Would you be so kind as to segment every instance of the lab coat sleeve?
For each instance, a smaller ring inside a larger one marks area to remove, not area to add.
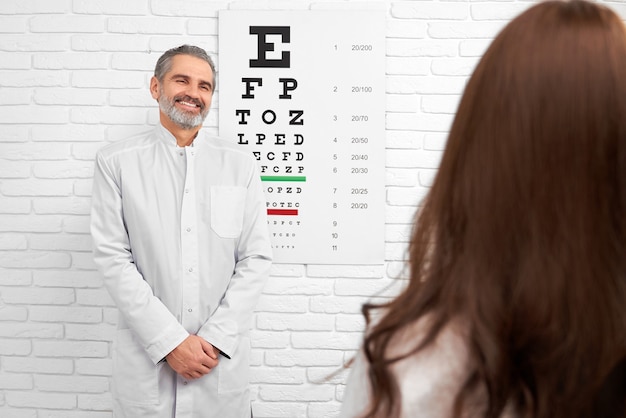
[[[94,260],[102,274],[105,286],[118,308],[123,320],[138,338],[151,359],[156,364],[185,339],[189,335],[167,308],[153,293],[151,288],[138,270],[133,259],[129,238],[124,217],[120,184],[120,179],[116,177],[116,173],[99,152],[96,158],[92,196],[91,231],[94,247]]]
[[[254,164],[249,180],[246,195],[242,232],[238,242],[235,256],[236,260],[235,268],[228,287],[216,311],[200,329],[198,335],[205,339],[221,351],[226,357],[231,358],[236,349],[242,335],[248,332],[252,315],[268,276],[272,261],[271,246],[268,230],[264,195],[261,185],[260,176]]]

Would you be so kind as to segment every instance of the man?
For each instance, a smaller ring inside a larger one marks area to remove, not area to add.
[[[250,318],[271,266],[271,252],[265,212],[265,201],[255,160],[235,146],[199,131],[209,110],[215,85],[213,62],[202,48],[185,45],[168,51],[159,58],[150,85],[151,96],[159,103],[160,124],[150,132],[105,146],[96,156],[91,227],[95,259],[104,277],[104,283],[120,312],[119,323],[113,346],[113,380],[114,416],[133,418],[147,417],[240,418],[251,416],[248,381],[250,348],[249,337]]]

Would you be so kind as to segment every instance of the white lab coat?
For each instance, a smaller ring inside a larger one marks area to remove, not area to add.
[[[171,133],[160,125],[150,132],[105,146],[96,156],[91,229],[94,242],[94,258],[102,273],[105,285],[120,311],[119,325],[113,344],[113,383],[114,413],[115,417],[186,418],[241,418],[250,416],[249,385],[249,330],[252,313],[267,278],[271,262],[271,247],[267,226],[265,200],[255,162],[251,156],[233,144],[199,133],[192,146],[180,148]],[[221,351],[219,365],[208,374],[196,380],[186,381],[161,360],[190,334],[198,334]]]
[[[448,418],[453,416],[454,404],[457,395],[469,376],[467,339],[464,327],[457,322],[444,327],[433,342],[417,353],[395,363],[389,368],[397,383],[400,394],[400,418]],[[362,349],[358,353],[350,372],[344,394],[339,418],[361,418],[370,407],[371,391],[369,376],[369,364]],[[428,318],[423,318],[399,333],[389,346],[388,353],[389,357],[395,357],[407,353],[426,337]],[[466,410],[462,412],[462,417],[473,417],[484,416],[485,398],[484,392],[479,392],[466,406]],[[500,418],[511,418],[515,417],[509,404]]]

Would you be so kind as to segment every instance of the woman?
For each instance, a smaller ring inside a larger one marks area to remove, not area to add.
[[[583,0],[543,2],[516,17],[496,38],[471,76],[456,116],[437,177],[417,217],[410,247],[410,280],[405,290],[386,306],[364,306],[368,327],[364,344],[346,388],[342,417],[530,417],[534,418],[625,417],[626,331],[626,31],[620,19],[609,9]],[[370,320],[373,313],[379,313],[380,319]]]

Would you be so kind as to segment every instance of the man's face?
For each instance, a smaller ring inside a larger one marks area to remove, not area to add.
[[[202,59],[189,55],[177,55],[172,58],[172,67],[164,76],[161,83],[153,76],[150,89],[152,96],[158,101],[161,114],[182,129],[192,129],[201,126],[209,111],[214,87],[214,76],[209,64]]]

